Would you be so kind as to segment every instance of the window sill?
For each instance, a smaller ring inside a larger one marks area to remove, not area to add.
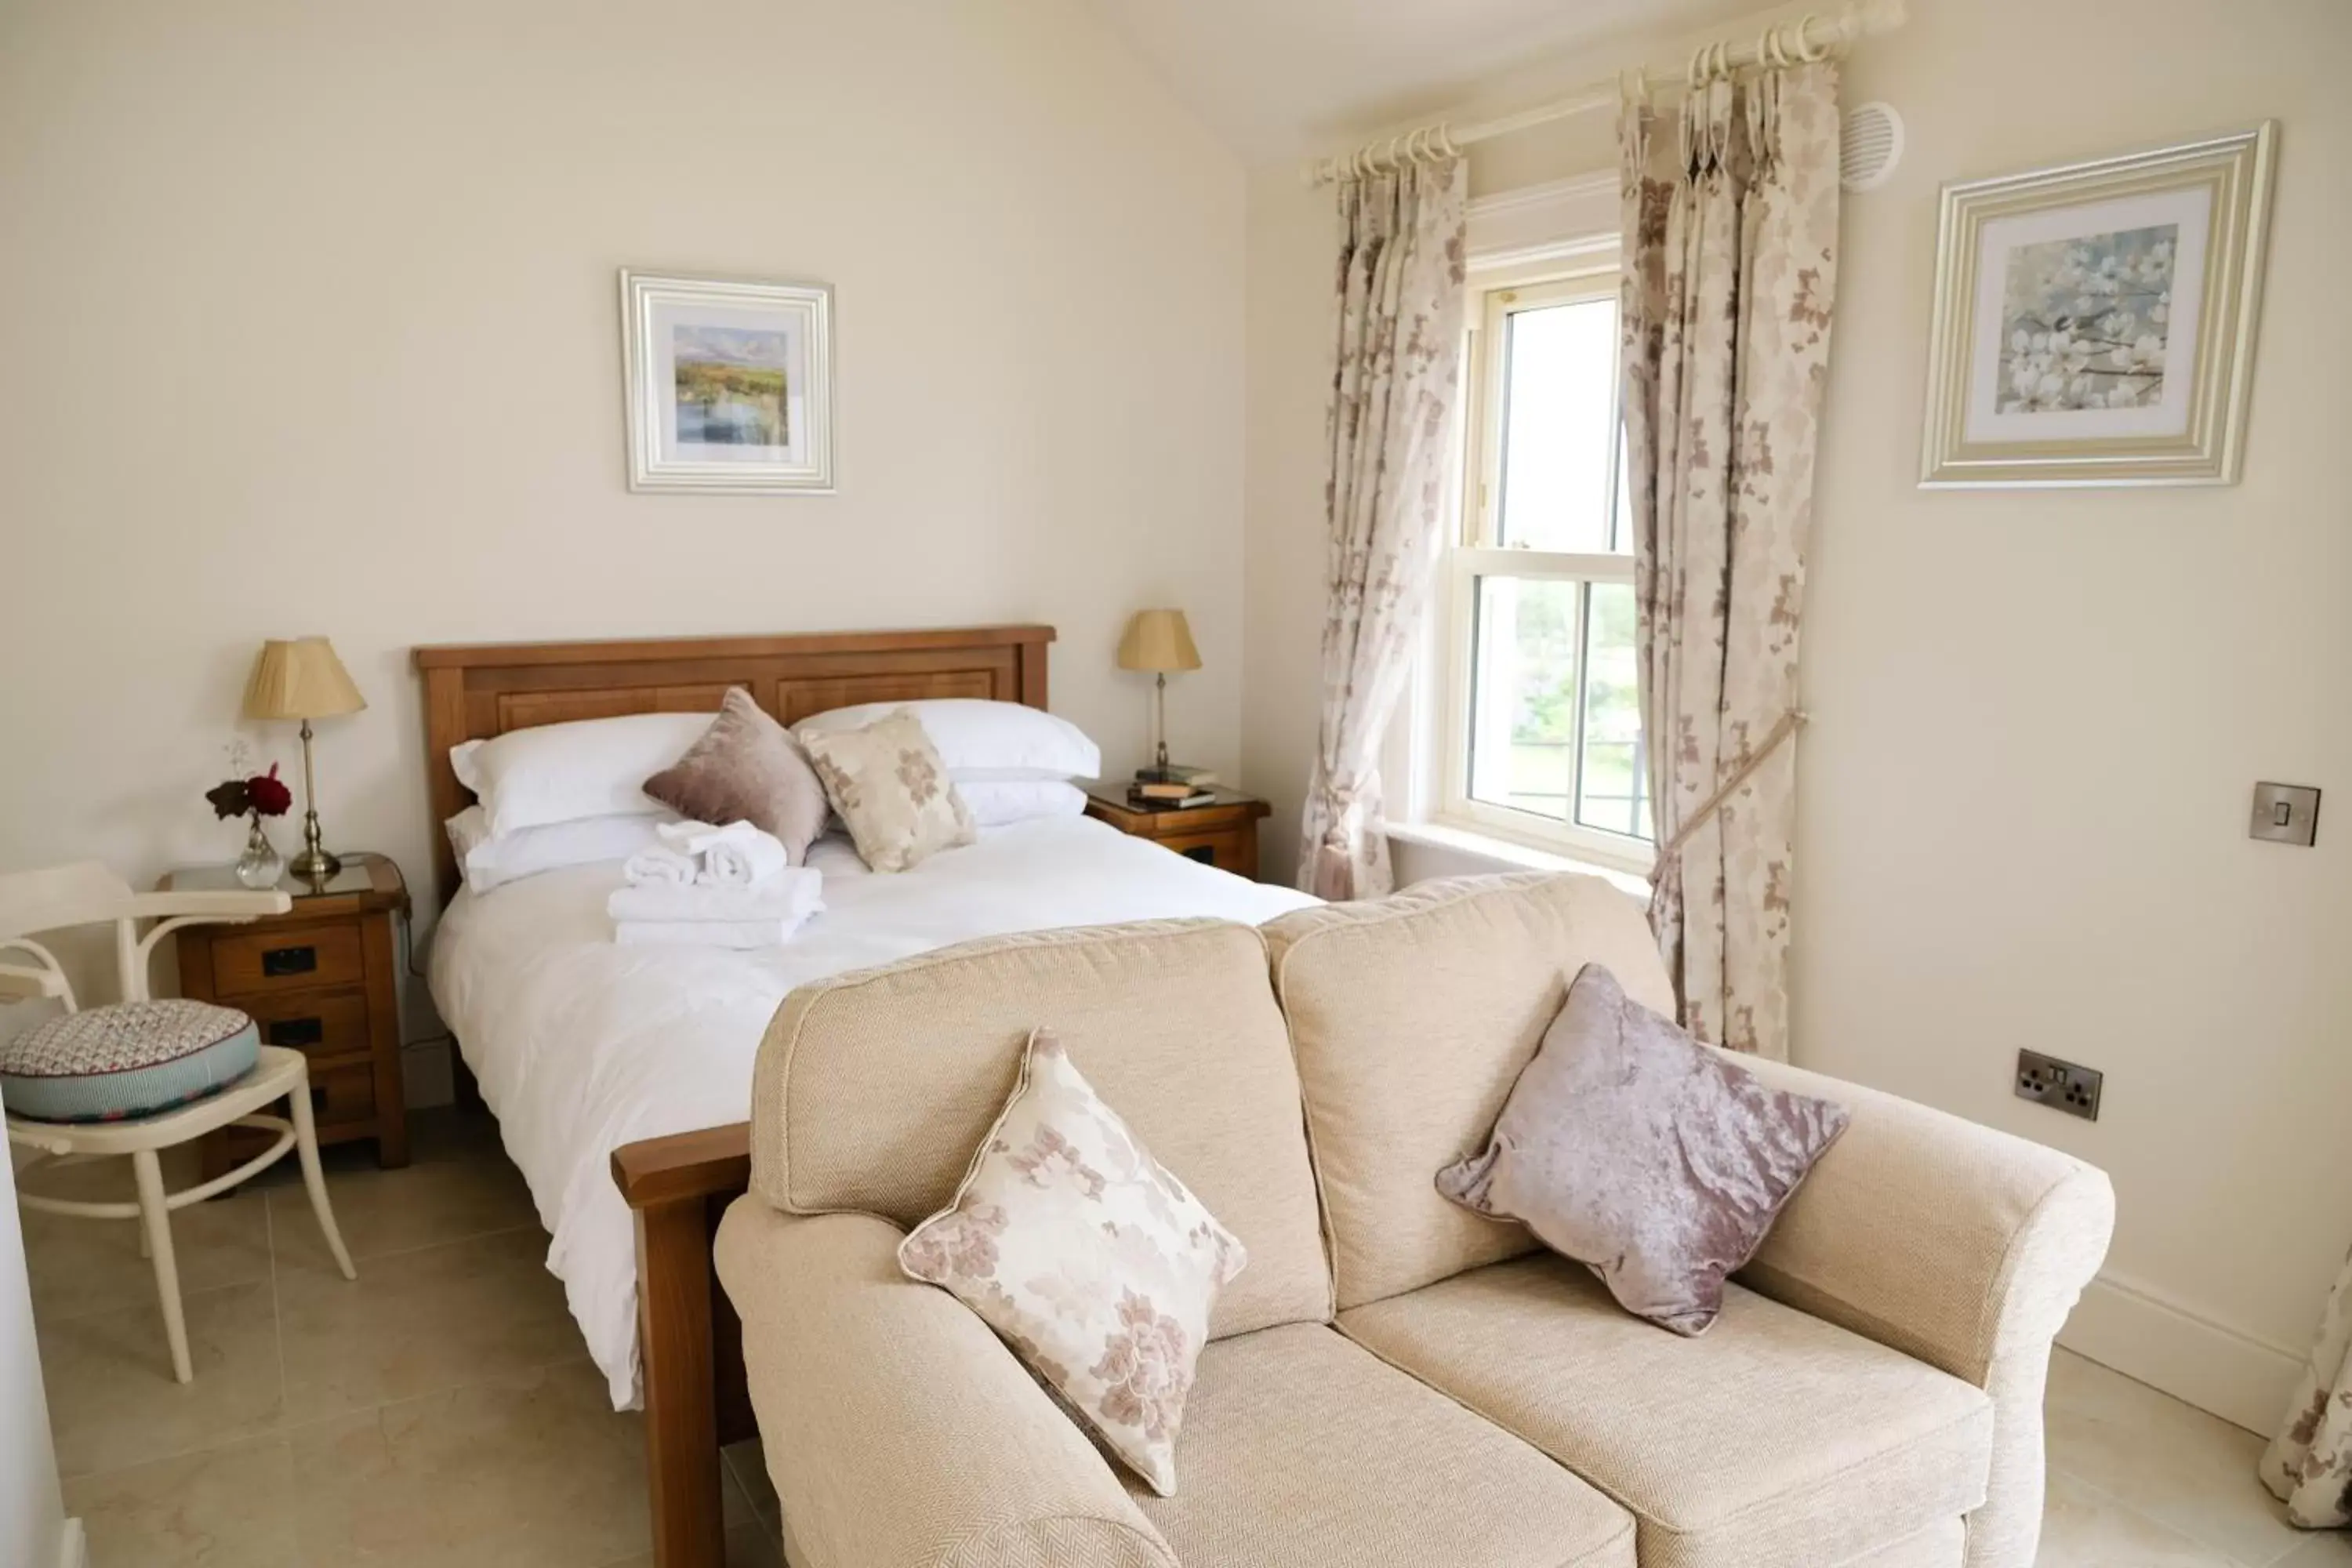
[[[1601,877],[1645,902],[1653,890],[1646,878],[1614,866],[1535,847],[1479,832],[1434,822],[1383,824],[1384,830],[1391,839],[1494,862],[1496,870],[1530,869],[1571,872]]]

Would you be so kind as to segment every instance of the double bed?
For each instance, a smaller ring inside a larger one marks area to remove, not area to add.
[[[1024,930],[1188,915],[1259,923],[1311,900],[1215,869],[1087,818],[1061,816],[984,830],[980,841],[892,876],[869,872],[844,838],[820,840],[809,858],[824,872],[824,910],[780,948],[749,952],[614,945],[604,901],[622,878],[617,861],[550,870],[478,896],[462,885],[454,856],[438,840],[437,883],[445,909],[431,948],[431,992],[551,1238],[549,1258],[618,1408],[642,1402],[647,1414],[659,1562],[700,1562],[701,1500],[717,1500],[717,1445],[751,1432],[740,1397],[740,1332],[709,1272],[709,1230],[744,1183],[752,1063],[770,1016],[794,984],[975,938]],[[452,746],[526,726],[646,711],[715,711],[730,687],[741,687],[783,723],[853,703],[973,696],[1045,708],[1048,626],[1001,626],[933,631],[417,648],[414,658],[425,683],[428,784],[437,821],[471,803],[448,763]]]

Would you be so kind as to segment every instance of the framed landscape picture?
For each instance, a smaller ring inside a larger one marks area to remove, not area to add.
[[[747,494],[828,492],[833,489],[831,289],[825,286],[677,274],[656,275],[624,269],[620,274],[630,487],[633,490]]]
[[[2274,121],[2246,131],[2149,152],[1944,187],[1921,479],[1924,487],[2014,487],[2234,483],[2239,477],[2275,150]]]

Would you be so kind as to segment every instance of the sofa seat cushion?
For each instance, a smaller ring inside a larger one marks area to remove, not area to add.
[[[1176,1451],[1181,1483],[1174,1497],[1156,1498],[1140,1479],[1125,1477],[1130,1493],[1186,1568],[1422,1568],[1439,1563],[1506,1568],[1635,1568],[1634,1522],[1624,1510],[1532,1447],[1320,1325],[1288,1325],[1222,1340],[1203,1350]]]
[[[1475,1270],[1412,1293],[1341,1313],[1340,1330],[1363,1346],[1542,1449],[1632,1511],[1639,1521],[1641,1568],[1827,1568],[1880,1552],[1978,1507],[1986,1497],[1994,1409],[1982,1391],[1895,1352],[1731,1284],[1720,1315],[1704,1337],[1685,1340],[1624,1313],[1584,1266],[1547,1254]]]

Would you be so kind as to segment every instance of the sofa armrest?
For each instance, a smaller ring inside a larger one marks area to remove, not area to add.
[[[1984,1503],[1969,1516],[1965,1568],[2032,1568],[2043,1508],[2042,1405],[2051,1343],[2103,1260],[2113,1229],[2116,1199],[2105,1173],[2068,1155],[1896,1097],[1780,1064],[1741,1058],[1771,1086],[1834,1100],[1851,1111],[1849,1129],[1811,1171],[1739,1279],[1763,1294],[1915,1357],[1987,1391],[1994,1405],[1993,1447]]]
[[[1897,1097],[1781,1064],[1742,1058],[1740,1063],[1779,1089],[1833,1100],[1852,1113],[1849,1129],[1813,1169],[1740,1278],[1759,1291],[1898,1350],[1982,1388],[1996,1361],[2010,1349],[2049,1343],[2104,1258],[2115,1219],[2114,1193],[2104,1172],[2063,1153]]]
[[[749,1194],[731,1205],[716,1236],[716,1268],[741,1319],[750,1392],[789,1535],[805,1568],[1024,1568],[1046,1563],[1081,1568],[1178,1568],[1175,1557],[1086,1436],[979,1317],[942,1289],[908,1279],[895,1258],[903,1233],[883,1219],[856,1215],[790,1216]]]

